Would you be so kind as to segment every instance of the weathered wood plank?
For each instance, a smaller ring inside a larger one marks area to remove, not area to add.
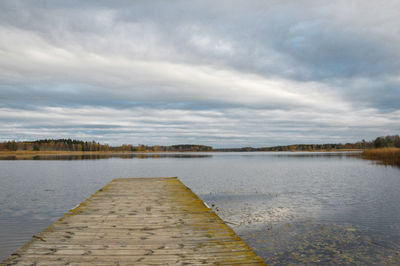
[[[213,265],[217,264],[234,265],[265,265],[261,258],[256,255],[231,229],[189,189],[182,184],[177,178],[121,178],[114,180],[90,197],[39,234],[23,247],[0,264],[3,265],[64,265],[68,264],[79,265],[159,265],[200,264]]]

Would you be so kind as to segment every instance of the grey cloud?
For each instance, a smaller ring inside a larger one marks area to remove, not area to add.
[[[3,140],[16,135],[21,139],[64,137],[74,136],[88,140],[95,139],[111,144],[130,143],[159,144],[162,139],[163,144],[186,143],[198,143],[210,145],[217,147],[254,145],[259,146],[300,143],[321,143],[359,140],[359,138],[372,139],[377,134],[389,131],[393,133],[400,129],[398,121],[400,113],[394,113],[384,116],[375,116],[373,111],[350,115],[346,113],[334,114],[315,114],[305,110],[295,114],[290,111],[277,110],[272,112],[249,109],[226,109],[222,111],[199,111],[172,109],[139,108],[118,110],[107,108],[95,108],[91,107],[83,108],[48,108],[22,111],[18,109],[0,109],[0,120],[3,126],[0,131]]]
[[[0,28],[0,107],[9,116],[8,108],[16,113],[31,110],[35,123],[25,127],[23,123],[13,128],[12,119],[1,118],[9,125],[0,137],[12,136],[11,132],[20,132],[20,137],[39,134],[37,128],[41,125],[48,130],[48,134],[64,134],[62,124],[43,124],[35,117],[48,107],[62,107],[69,111],[86,109],[92,112],[108,107],[112,114],[121,115],[118,111],[143,108],[153,116],[160,116],[150,110],[193,112],[209,110],[214,112],[201,121],[203,128],[188,120],[166,119],[153,121],[150,117],[139,124],[148,131],[133,130],[131,126],[125,127],[135,138],[119,128],[107,127],[107,123],[98,123],[104,128],[79,127],[71,121],[69,134],[91,139],[92,135],[118,143],[118,136],[145,143],[140,134],[144,135],[156,144],[163,136],[151,133],[159,125],[171,143],[187,140],[228,144],[263,143],[281,143],[296,139],[316,142],[334,139],[358,140],[357,135],[365,138],[398,130],[400,102],[400,44],[398,11],[400,7],[397,1],[385,1],[385,6],[378,1],[336,1],[332,3],[317,1],[177,1],[172,2],[158,1],[39,1],[1,1]],[[215,127],[214,115],[225,117],[219,132],[211,134],[206,130]],[[378,130],[366,124],[365,116],[378,120]],[[274,113],[274,117],[259,114]],[[389,122],[381,122],[387,116]]]
[[[332,16],[326,9],[331,8],[333,12],[343,12],[350,7],[339,3],[336,7],[329,4],[308,2],[292,3],[285,1],[280,5],[273,1],[264,2],[252,1],[244,6],[243,1],[212,3],[205,1],[189,3],[182,1],[172,3],[158,2],[147,3],[140,1],[130,5],[123,1],[108,3],[95,1],[83,3],[79,1],[63,4],[48,1],[40,6],[31,2],[26,7],[23,3],[7,10],[13,10],[3,21],[12,25],[33,30],[56,42],[67,40],[71,32],[83,39],[86,33],[90,36],[108,34],[119,29],[118,26],[126,26],[122,34],[128,39],[138,33],[134,29],[136,25],[140,27],[149,27],[160,39],[153,40],[154,36],[141,36],[150,41],[160,41],[159,45],[167,45],[173,56],[180,57],[175,53],[184,53],[182,60],[194,59],[203,60],[209,63],[219,63],[267,75],[273,74],[288,75],[289,77],[309,80],[315,79],[361,75],[381,74],[396,71],[399,64],[399,54],[393,41],[398,44],[399,40],[394,38],[390,39],[387,35],[395,34],[396,24],[385,23],[388,33],[378,34],[367,28],[374,26],[374,18],[365,21],[365,25],[354,25],[343,19]],[[208,45],[216,47],[219,41],[229,40],[235,47],[235,56],[213,53],[195,46],[192,39],[197,34],[202,38],[215,37]],[[277,58],[286,62],[276,62]],[[391,12],[384,8],[382,12]],[[235,4],[242,9],[234,8]],[[85,45],[84,39],[80,44]],[[112,43],[111,38],[107,43]],[[348,15],[360,15],[356,13]]]
[[[135,35],[134,26],[149,27],[160,39],[160,44],[169,46],[173,53],[185,53],[183,60],[192,57],[192,59],[223,63],[228,66],[251,70],[267,75],[272,73],[305,79],[345,77],[356,75],[385,74],[389,71],[397,71],[399,55],[397,46],[399,39],[394,38],[397,23],[374,24],[381,22],[373,17],[369,19],[363,18],[364,25],[352,24],[347,17],[334,16],[334,13],[346,13],[346,9],[355,8],[354,4],[343,5],[342,1],[332,4],[316,2],[295,2],[281,1],[280,5],[273,1],[249,1],[221,1],[217,4],[204,1],[193,2],[177,1],[173,4],[162,2],[146,3],[142,1],[129,4],[124,1],[115,1],[111,4],[97,1],[71,1],[67,5],[48,1],[38,7],[38,3],[21,4],[9,9],[14,10],[2,21],[36,31],[55,41],[63,41],[62,34],[68,39],[69,31],[83,38],[85,33],[91,36],[107,34],[119,29],[118,26],[126,26],[122,34],[129,38]],[[217,43],[211,42],[210,46],[217,45],[219,41],[227,40],[236,45],[235,54],[217,55],[194,45],[191,38],[197,34],[202,38],[215,37]],[[380,7],[392,20],[394,15],[391,10],[396,6]],[[354,21],[361,18],[355,10],[347,16],[358,16],[350,18]],[[282,63],[270,62],[270,58],[287,61]],[[374,27],[384,27],[385,31],[374,32]],[[291,69],[288,74],[283,68]],[[155,36],[143,36],[151,39]],[[325,11],[329,8],[332,12]]]

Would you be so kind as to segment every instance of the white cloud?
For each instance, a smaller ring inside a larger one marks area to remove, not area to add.
[[[179,62],[154,60],[145,60],[127,57],[116,56],[106,53],[102,54],[72,50],[67,47],[54,46],[39,37],[28,32],[14,32],[1,46],[10,49],[0,60],[0,65],[4,71],[2,77],[6,81],[24,84],[35,82],[38,78],[43,81],[55,84],[60,83],[85,84],[92,88],[97,87],[95,93],[107,95],[111,94],[117,98],[135,101],[165,100],[175,102],[211,102],[223,104],[250,105],[267,108],[271,106],[275,108],[280,105],[286,108],[294,107],[313,107],[319,109],[348,109],[348,104],[336,94],[333,89],[319,82],[309,82],[293,81],[276,77],[265,78],[259,75],[242,72],[232,69],[220,69],[211,65],[196,65]],[[8,81],[9,77],[8,73],[17,73],[21,75],[15,80]],[[11,46],[14,43],[19,43],[29,39],[28,45]]]

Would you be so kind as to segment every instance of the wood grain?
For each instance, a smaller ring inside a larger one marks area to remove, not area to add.
[[[188,188],[176,178],[120,178],[114,180],[101,189],[39,234],[33,237],[32,240],[0,264],[3,265],[184,265],[188,264],[215,265],[265,265],[261,258],[254,253],[231,229]]]

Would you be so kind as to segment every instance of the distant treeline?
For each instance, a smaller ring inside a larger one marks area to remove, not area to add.
[[[337,144],[298,144],[282,146],[267,147],[255,148],[251,147],[214,149],[211,146],[186,144],[167,146],[158,146],[136,145],[124,144],[120,146],[112,146],[105,144],[101,144],[94,141],[83,141],[68,139],[48,139],[33,141],[10,141],[0,143],[0,150],[7,151],[79,151],[130,152],[201,152],[218,151],[227,152],[231,151],[238,152],[263,151],[323,151],[362,149],[400,147],[400,139],[399,135],[379,137],[372,141],[367,141],[363,140],[355,143]]]
[[[84,151],[125,152],[182,152],[191,151],[195,152],[200,151],[211,151],[213,147],[201,145],[193,145],[187,144],[167,146],[158,146],[136,145],[124,144],[120,146],[112,146],[105,144],[101,144],[94,141],[84,141],[68,139],[43,139],[45,140],[29,141],[11,141],[0,143],[0,150],[11,151],[81,151],[86,152]]]
[[[378,148],[393,147],[400,147],[400,138],[398,134],[393,136],[379,137],[372,141],[367,141],[363,140],[355,143],[337,144],[297,144],[281,146],[265,147],[256,148],[250,147],[237,148],[215,149],[213,151],[233,151],[237,152],[264,151],[322,151],[343,150],[366,149]]]

